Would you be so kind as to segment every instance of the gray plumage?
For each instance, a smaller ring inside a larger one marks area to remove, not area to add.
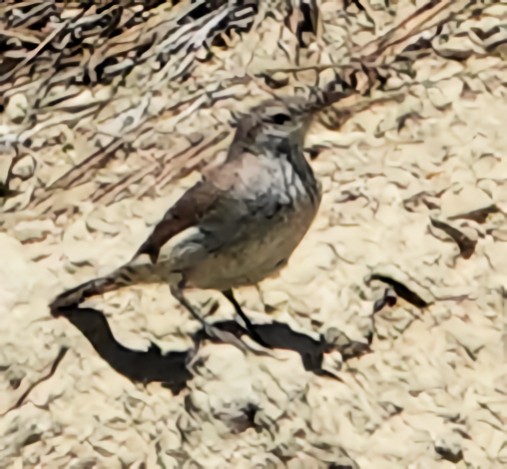
[[[188,190],[168,211],[130,261],[107,276],[91,280],[59,295],[50,305],[54,315],[64,308],[76,306],[86,298],[129,285],[140,283],[164,282],[169,284],[173,295],[196,317],[205,324],[201,317],[184,298],[183,290],[186,286],[230,292],[235,287],[255,284],[279,271],[285,264],[308,230],[317,212],[321,198],[320,187],[303,153],[304,139],[314,112],[340,96],[334,96],[313,103],[299,98],[276,99],[265,101],[240,120],[225,163],[204,174],[202,180]]]

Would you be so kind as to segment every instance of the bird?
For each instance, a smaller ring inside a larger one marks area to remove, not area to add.
[[[312,91],[310,98],[299,96],[274,96],[264,100],[237,118],[235,134],[224,161],[219,165],[204,171],[200,180],[186,191],[168,210],[130,260],[107,275],[90,280],[60,294],[49,304],[52,316],[62,315],[67,308],[75,308],[87,298],[136,284],[159,283],[168,284],[173,297],[202,325],[207,334],[245,349],[245,344],[235,336],[213,327],[188,300],[185,294],[187,288],[219,291],[233,306],[251,338],[265,348],[270,348],[243,311],[233,292],[237,288],[254,285],[277,274],[287,264],[290,257],[305,236],[317,214],[322,196],[321,186],[304,154],[305,137],[315,113],[344,97],[343,93],[336,91]]]

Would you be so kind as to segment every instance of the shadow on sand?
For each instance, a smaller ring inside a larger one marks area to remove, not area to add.
[[[116,371],[133,381],[146,383],[153,382],[160,382],[175,393],[181,392],[193,375],[187,366],[193,355],[193,348],[185,351],[163,353],[159,347],[152,343],[147,351],[140,351],[129,349],[117,342],[103,313],[92,308],[76,308],[62,312],[61,316],[67,318],[87,339],[102,358]],[[332,350],[340,350],[344,361],[364,354],[370,351],[368,342],[350,341],[343,345],[331,344],[326,342],[322,336],[319,341],[307,335],[294,331],[286,324],[275,322],[256,325],[257,332],[264,341],[273,348],[292,350],[300,354],[304,368],[318,375],[340,379],[331,373],[322,369],[323,354]],[[236,322],[232,320],[212,323],[216,327],[239,337],[247,332]],[[196,347],[206,340],[217,341],[207,336],[203,329],[192,336]]]

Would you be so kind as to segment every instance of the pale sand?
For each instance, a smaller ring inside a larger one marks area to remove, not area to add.
[[[101,116],[82,116],[73,127],[68,123],[79,111],[67,114],[54,103],[38,122],[54,119],[55,126],[33,130],[33,125],[16,127],[16,112],[31,106],[33,96],[12,98],[1,118],[10,133],[32,132],[32,146],[39,148],[17,163],[16,171],[26,179],[12,184],[23,193],[6,201],[0,242],[0,468],[157,467],[318,468],[334,463],[363,468],[498,468],[507,466],[507,350],[505,291],[507,280],[507,121],[505,61],[500,49],[486,54],[472,27],[488,31],[504,19],[507,9],[497,4],[476,20],[459,25],[441,48],[476,51],[466,61],[456,62],[434,55],[416,60],[414,82],[432,81],[412,88],[402,103],[386,102],[355,114],[340,130],[328,130],[317,122],[308,138],[308,145],[328,145],[312,164],[326,191],[317,220],[281,275],[254,288],[238,290],[237,295],[255,322],[279,321],[318,339],[319,333],[332,335],[334,328],[361,342],[371,329],[372,304],[384,294],[385,282],[365,280],[373,273],[396,278],[430,305],[423,310],[402,299],[376,314],[376,331],[369,354],[344,362],[338,351],[325,354],[324,367],[338,376],[340,381],[306,372],[298,353],[276,349],[273,357],[244,355],[229,345],[202,343],[198,353],[197,374],[177,396],[157,382],[140,385],[115,372],[70,322],[49,317],[47,302],[61,290],[113,268],[130,257],[168,207],[198,176],[174,179],[227,146],[227,141],[206,145],[220,130],[230,137],[226,123],[231,102],[200,111],[160,112],[173,94],[163,85],[159,96],[146,95],[146,82],[133,80],[123,87],[123,96],[101,109]],[[184,350],[191,346],[190,334],[199,327],[162,286],[133,288],[88,302],[105,313],[117,340],[130,349],[146,350],[151,340],[165,351]],[[136,137],[127,161],[118,154],[97,172],[88,172],[71,188],[35,193],[36,203],[28,204],[31,191],[48,185],[96,150],[97,138],[104,147],[112,137],[95,133],[100,130],[129,137],[129,125],[136,130],[147,105],[151,114],[163,116],[150,124],[146,142],[157,142],[152,150]],[[213,292],[192,292],[191,300],[207,309],[218,299],[217,319],[232,319],[232,307]],[[208,69],[207,85],[217,81],[218,62],[196,68],[194,77]],[[456,242],[442,229],[450,224],[464,239],[462,256]],[[257,88],[242,83],[229,86],[234,97]],[[46,379],[61,347],[69,347],[52,375]],[[410,11],[411,2],[399,2],[400,11]],[[107,98],[110,87],[102,86],[96,92]],[[4,176],[11,158],[1,158]],[[244,111],[256,99],[241,100]],[[251,422],[246,407],[257,409]],[[196,132],[205,137],[195,148]],[[225,79],[235,76],[229,63]],[[323,11],[331,11],[330,1],[322,4]],[[132,122],[122,127],[127,112]],[[77,210],[59,212],[72,204]]]

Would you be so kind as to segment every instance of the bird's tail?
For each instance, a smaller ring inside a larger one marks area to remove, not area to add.
[[[50,304],[51,314],[56,315],[63,310],[76,307],[88,298],[99,295],[135,284],[144,283],[151,283],[160,281],[160,277],[154,271],[153,266],[143,265],[133,265],[129,263],[117,269],[107,276],[99,277],[81,284],[58,295]]]

